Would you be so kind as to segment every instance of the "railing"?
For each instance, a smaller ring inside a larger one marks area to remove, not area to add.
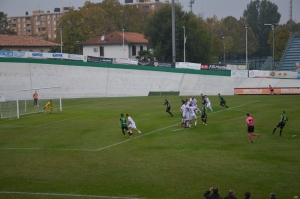
[[[281,58],[278,69],[280,69],[282,65],[283,59],[284,61],[285,55],[286,55],[289,48],[292,40],[294,37],[294,33],[291,32],[289,39],[286,46],[285,45],[285,50],[283,52],[281,56]]]

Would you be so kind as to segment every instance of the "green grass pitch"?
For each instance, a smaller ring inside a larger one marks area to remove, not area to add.
[[[0,198],[10,199],[105,198],[188,199],[204,198],[202,194],[212,186],[217,186],[222,197],[226,196],[229,189],[235,189],[237,199],[244,198],[244,192],[249,191],[253,199],[268,199],[271,192],[275,192],[278,198],[287,199],[300,194],[300,135],[299,131],[300,111],[299,95],[281,96],[224,96],[230,109],[222,109],[216,96],[210,96],[214,112],[208,111],[208,126],[203,125],[199,118],[197,128],[184,129],[180,126],[181,118],[179,110],[181,105],[179,96],[168,96],[174,118],[165,112],[164,96],[112,98],[74,99],[63,99],[63,111],[59,112],[55,103],[53,115],[40,113],[23,116],[19,119],[0,119]],[[121,113],[130,114],[144,135],[140,136],[134,131],[133,139],[124,138],[118,122]],[[255,132],[260,134],[261,138],[253,137],[254,144],[249,143],[245,121],[246,112],[250,112],[256,122]],[[283,131],[282,137],[279,137],[279,128],[274,135],[270,135],[283,110],[285,110],[289,120]],[[201,97],[195,96],[199,103]]]

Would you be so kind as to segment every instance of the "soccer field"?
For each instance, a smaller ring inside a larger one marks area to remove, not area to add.
[[[96,98],[90,99],[62,99],[63,109],[61,113],[57,104],[53,104],[54,109],[53,114],[38,113],[11,119],[0,119],[0,198],[10,199],[105,198],[110,199],[114,198],[181,199],[190,199],[203,198],[204,192],[212,186],[217,186],[222,197],[227,196],[228,190],[233,188],[238,199],[244,198],[244,192],[249,191],[253,199],[268,199],[271,192],[276,193],[278,198],[287,199],[300,194],[299,172],[300,158],[299,130],[300,112],[299,96],[293,95],[281,96],[224,96],[230,109],[222,109],[217,96],[209,96],[214,112],[208,111],[207,126],[203,125],[199,117],[197,127],[185,129],[180,126],[181,121],[180,110],[181,102],[178,96],[168,96],[174,118],[166,113],[163,96],[159,97]],[[143,134],[139,136],[133,129],[133,138],[123,136],[118,120],[121,114],[129,113]],[[261,138],[253,137],[254,144],[249,142],[245,120],[248,111],[255,120],[255,132],[260,134]],[[271,136],[272,129],[279,121],[282,110],[285,110],[289,120],[283,130],[282,137],[279,137],[279,129]],[[199,104],[201,100],[199,96],[195,96]]]

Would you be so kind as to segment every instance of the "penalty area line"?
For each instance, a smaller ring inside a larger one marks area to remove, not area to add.
[[[108,196],[89,195],[75,194],[67,194],[51,193],[47,193],[29,192],[14,192],[4,191],[0,191],[0,194],[7,194],[30,195],[36,195],[51,196],[55,196],[62,197],[60,196],[71,197],[76,197],[95,198],[99,198],[116,199],[144,199],[142,198],[138,198],[126,197]]]

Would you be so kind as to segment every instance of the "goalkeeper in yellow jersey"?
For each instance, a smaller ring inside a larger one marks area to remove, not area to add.
[[[50,113],[51,115],[52,113],[52,109],[53,111],[52,104],[52,100],[50,100],[44,107],[45,114],[49,109]]]

